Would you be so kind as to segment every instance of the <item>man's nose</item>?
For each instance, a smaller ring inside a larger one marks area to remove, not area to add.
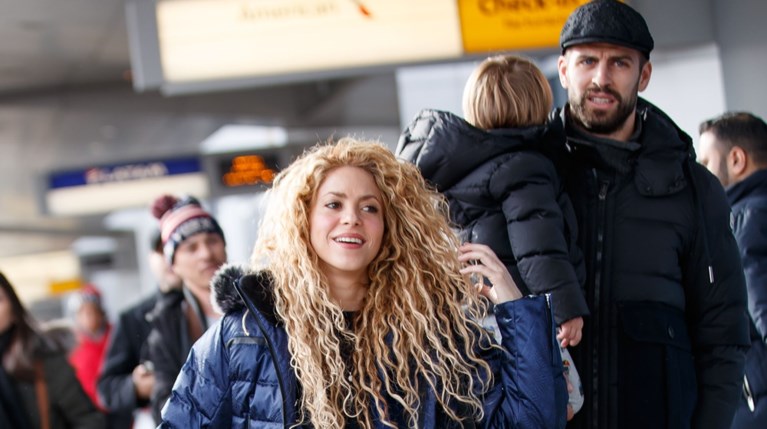
[[[208,258],[212,256],[213,254],[212,245],[208,243],[203,243],[203,244],[199,246],[199,255],[204,258]]]
[[[611,77],[611,73],[607,63],[605,62],[600,62],[598,66],[595,68],[594,73],[592,77],[592,83],[596,85],[597,87],[602,88],[609,86],[612,82]]]

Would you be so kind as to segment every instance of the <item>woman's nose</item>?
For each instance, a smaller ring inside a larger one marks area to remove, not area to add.
[[[358,212],[354,209],[349,208],[349,209],[344,210],[343,215],[343,222],[346,224],[358,224],[359,220]]]

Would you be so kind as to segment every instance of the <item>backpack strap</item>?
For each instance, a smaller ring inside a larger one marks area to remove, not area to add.
[[[42,360],[35,360],[35,389],[39,414],[40,416],[40,429],[50,429],[48,392]]]

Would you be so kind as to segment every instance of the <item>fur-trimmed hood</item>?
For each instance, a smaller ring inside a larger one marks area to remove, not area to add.
[[[243,294],[252,302],[256,309],[266,317],[271,323],[278,324],[278,318],[275,312],[272,279],[271,275],[266,271],[251,273],[246,268],[232,264],[225,264],[216,273],[211,282],[211,300],[214,307],[218,312],[225,314],[242,310],[246,308],[246,304],[237,289],[238,285]]]

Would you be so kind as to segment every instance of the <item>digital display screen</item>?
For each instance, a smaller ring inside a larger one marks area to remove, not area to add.
[[[240,154],[229,157],[219,160],[219,174],[220,182],[224,187],[231,188],[246,186],[263,185],[270,185],[272,182],[277,172],[278,157],[274,154]]]

